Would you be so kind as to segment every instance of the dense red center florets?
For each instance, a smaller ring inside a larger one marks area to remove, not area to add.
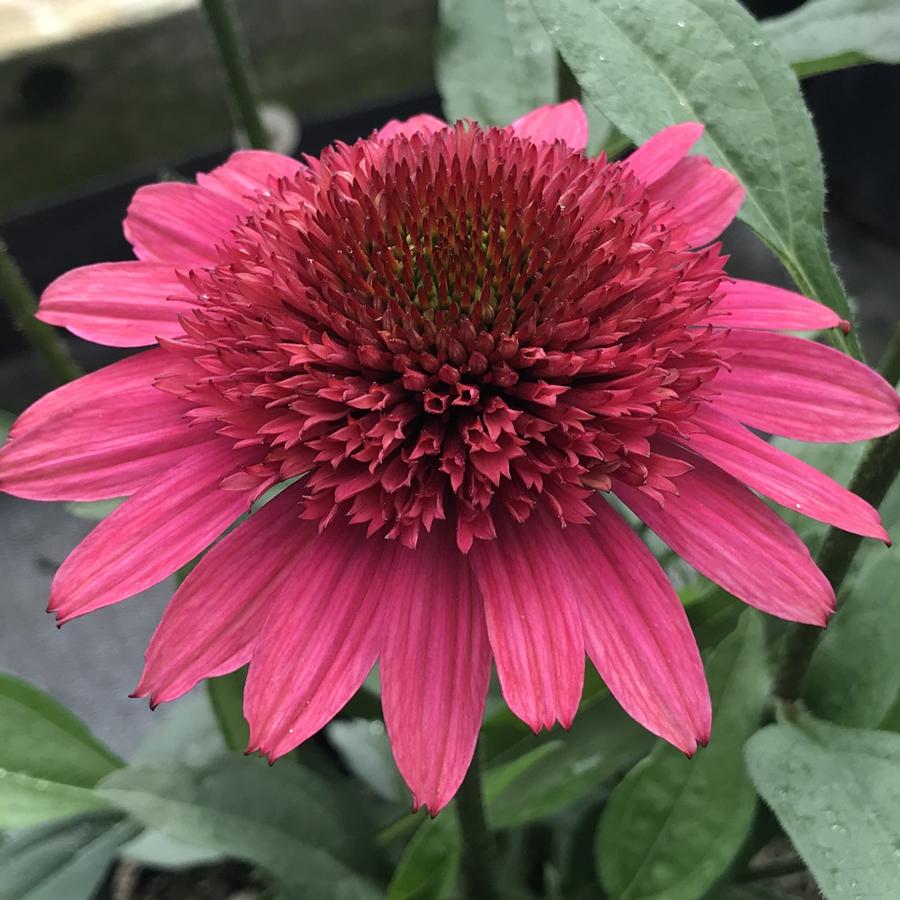
[[[537,144],[504,131],[460,124],[440,132],[332,147],[293,180],[274,182],[220,252],[220,264],[186,277],[199,303],[183,320],[186,337],[164,345],[192,362],[198,377],[163,384],[194,403],[193,417],[217,420],[241,446],[259,445],[262,462],[231,480],[236,487],[258,481],[260,488],[308,472],[306,516],[327,521],[340,514],[414,547],[421,527],[429,528],[436,517],[455,520],[460,547],[494,536],[493,515],[500,509],[524,521],[537,503],[547,503],[561,521],[578,522],[590,514],[584,497],[618,479],[658,495],[686,466],[654,449],[655,436],[677,433],[702,398],[706,384],[722,364],[721,335],[699,325],[724,274],[717,248],[692,252],[666,205],[649,201],[644,186],[621,166],[575,153],[562,143]]]

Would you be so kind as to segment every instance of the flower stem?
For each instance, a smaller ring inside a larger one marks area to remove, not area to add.
[[[877,509],[900,471],[900,430],[871,442],[849,484],[849,490],[864,499]],[[776,678],[776,695],[785,701],[794,702],[799,698],[806,672],[822,630],[812,626],[798,625],[789,633],[780,669]],[[831,528],[827,534],[815,559],[837,594],[845,578],[862,539],[861,536]],[[885,355],[882,370],[887,380],[895,384],[900,370],[900,328],[898,328]]]
[[[244,131],[251,146],[258,149],[267,149],[269,139],[260,117],[257,87],[245,41],[231,0],[203,0],[203,6],[222,61],[229,87],[232,105],[238,121]]]
[[[494,854],[493,837],[487,825],[481,779],[481,750],[477,747],[472,762],[456,796],[456,808],[463,837],[463,869],[467,883],[467,897],[473,900],[496,900],[497,895],[493,868]]]
[[[62,384],[79,377],[83,373],[70,354],[66,345],[54,328],[35,318],[37,300],[4,242],[0,239],[0,296],[7,305],[14,323],[35,350],[42,356],[58,382]]]

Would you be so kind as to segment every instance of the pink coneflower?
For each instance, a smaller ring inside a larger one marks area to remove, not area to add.
[[[689,754],[709,736],[711,713],[702,664],[682,606],[655,559],[609,501],[614,495],[699,571],[751,605],[784,618],[822,625],[834,606],[833,591],[796,535],[753,491],[842,529],[885,540],[877,511],[822,474],[767,443],[746,427],[812,441],[854,441],[888,433],[898,425],[898,395],[876,373],[835,350],[779,331],[847,327],[830,309],[789,291],[727,277],[717,237],[739,208],[744,192],[733,176],[688,152],[703,128],[690,122],[665,129],[620,164],[583,155],[588,125],[578,103],[538,109],[502,130],[420,116],[301,162],[268,152],[241,152],[194,184],[160,183],[137,191],[124,225],[139,261],[94,265],[68,273],[46,289],[40,318],[113,347],[158,345],[53,392],[22,414],[0,459],[2,489],[27,498],[85,500],[129,496],[67,559],[54,578],[50,608],[61,622],[121,600],[159,582],[200,553],[271,487],[290,485],[211,548],[173,597],[150,644],[137,694],[157,703],[177,698],[203,679],[250,664],[244,704],[254,750],[278,758],[327,724],[379,661],[386,723],[399,768],[419,803],[436,812],[452,798],[470,761],[482,718],[492,661],[509,707],[533,729],[572,722],[581,695],[585,652],[628,714]]]

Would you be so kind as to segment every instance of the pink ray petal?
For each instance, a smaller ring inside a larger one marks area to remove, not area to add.
[[[114,347],[137,347],[155,344],[158,336],[173,337],[183,333],[177,316],[192,308],[193,304],[173,297],[185,297],[185,290],[170,264],[128,261],[90,265],[72,270],[56,279],[43,293],[37,317],[47,323],[63,327],[84,339]]]
[[[648,186],[668,173],[672,168],[684,158],[703,133],[705,127],[699,122],[684,122],[663,129],[633,151],[623,162],[624,167],[629,170]]]
[[[208,190],[224,196],[244,206],[250,205],[250,200],[257,192],[268,190],[272,182],[281,178],[291,179],[305,167],[300,161],[276,152],[264,150],[240,150],[231,154],[226,162],[207,173],[198,173],[196,177],[198,185]]]
[[[19,417],[0,453],[0,489],[20,497],[39,500],[99,500],[128,495],[187,456],[195,445],[209,439],[209,429],[191,428],[183,417],[187,405],[153,387],[152,381],[172,358],[162,350],[151,350],[132,356],[63,386],[44,396]]]
[[[696,155],[686,157],[679,162],[665,175],[653,182],[647,192],[652,200],[669,202],[674,208],[674,216],[688,227],[687,238],[693,246],[702,246],[716,239],[733,220],[743,202],[745,191],[739,181],[730,172],[714,166],[706,157]]]
[[[823,626],[834,608],[834,593],[826,578],[816,566],[803,542],[779,516],[736,480],[703,458],[667,445],[666,454],[684,458],[695,468],[677,478],[678,494],[666,495],[664,507],[635,488],[614,481],[615,494],[670,547],[700,572],[752,606],[785,619]]]
[[[244,696],[244,714],[250,725],[250,750],[258,750],[273,760],[291,750],[329,722],[354,694],[373,667],[383,640],[383,598],[390,598],[399,544],[366,537],[366,530],[338,518],[296,555],[279,596],[274,601],[254,649]]]
[[[483,715],[492,663],[481,597],[466,557],[457,550],[454,533],[446,524],[438,523],[431,533],[419,539],[416,551],[404,550],[398,554],[386,620],[380,670],[385,721],[398,768],[413,793],[415,809],[424,804],[433,816],[451,800],[471,763]]]
[[[888,537],[876,509],[823,473],[761,439],[732,419],[706,406],[701,406],[691,419],[691,424],[699,426],[702,431],[691,433],[685,445],[748,486],[781,504],[802,514],[857,534],[887,541]]]
[[[791,331],[817,330],[838,327],[847,332],[850,324],[825,305],[794,292],[766,284],[747,280],[737,280],[732,282],[725,281],[720,287],[718,293],[720,297],[707,315],[696,324],[756,330]]]
[[[587,525],[570,527],[565,537],[565,564],[571,568],[573,580],[577,582],[585,645],[588,654],[607,686],[628,714],[656,734],[691,756],[699,743],[708,742],[712,716],[710,700],[701,658],[682,603],[657,561],[634,532],[605,501],[596,496],[589,502],[596,515]]]
[[[571,529],[563,529],[558,521],[547,513],[535,511],[525,523],[520,524],[500,515],[496,516],[497,540],[476,540],[469,555],[484,600],[488,631],[503,694],[511,710],[536,732],[543,727],[550,729],[557,720],[565,727],[570,727],[583,691],[584,647],[577,595],[566,560],[566,545]]]
[[[870,368],[837,350],[798,337],[749,331],[733,331],[726,345],[740,354],[731,359],[732,371],[720,371],[713,382],[713,388],[721,393],[713,401],[716,409],[754,428],[800,440],[836,442],[851,442],[891,433],[900,423],[900,401],[894,388]]]
[[[381,142],[386,142],[398,136],[410,137],[414,134],[419,133],[426,135],[433,134],[448,128],[448,124],[442,120],[429,114],[420,114],[405,120],[391,120],[375,132],[374,139]]]
[[[250,451],[235,452],[227,440],[217,438],[194,448],[191,455],[144,487],[99,524],[69,555],[57,572],[52,585],[49,611],[55,612],[60,624],[134,595],[166,578],[201,552],[243,512],[249,508],[250,496],[247,492],[223,490],[217,486],[225,476],[254,460]]]
[[[230,672],[249,662],[257,636],[268,615],[270,606],[291,567],[292,559],[317,536],[317,524],[299,519],[304,485],[299,483],[287,488],[209,550],[172,597],[145,653],[145,667],[134,696],[149,696],[152,705],[173,700],[190,690],[201,680]]]
[[[584,150],[588,140],[589,126],[587,117],[581,104],[575,100],[569,100],[559,104],[542,106],[518,118],[509,126],[517,136],[529,138],[534,141],[551,143],[557,140],[562,140],[571,148],[577,151]]]
[[[216,258],[215,246],[225,239],[243,216],[246,207],[222,195],[198,186],[179,182],[167,182],[144,186],[137,191],[129,206],[124,225],[124,232],[139,259],[166,262],[176,266],[188,266],[214,262]]]

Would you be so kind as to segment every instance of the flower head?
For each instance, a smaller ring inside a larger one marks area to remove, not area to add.
[[[580,699],[585,652],[629,714],[688,753],[709,736],[710,710],[702,665],[681,604],[659,565],[609,501],[615,495],[697,569],[752,605],[789,619],[824,624],[834,595],[797,536],[752,491],[844,529],[885,539],[876,511],[836,483],[764,441],[744,426],[806,440],[856,440],[890,432],[898,423],[897,394],[873,372],[836,351],[778,331],[847,327],[831,310],[789,291],[729,278],[716,239],[744,198],[734,177],[688,151],[703,129],[691,122],[664,130],[620,164],[585,157],[586,122],[577,103],[540,109],[502,130],[419,117],[299,162],[267,152],[241,152],[193,185],[161,184],[138,190],[124,225],[139,261],[91,266],[64,275],[44,293],[41,316],[90,339],[118,346],[159,345],[53,392],[22,415],[0,457],[0,486],[36,499],[130,497],[62,564],[50,604],[61,622],[129,596],[162,579],[203,550],[271,487],[282,491],[212,547],[175,594],[148,649],[138,694],[157,702],[177,698],[202,679],[251,663],[245,698],[252,748],[277,758],[327,723],[380,661],[385,716],[396,759],[417,800],[435,811],[453,797],[474,750],[493,659],[509,707],[535,729],[570,723]]]

